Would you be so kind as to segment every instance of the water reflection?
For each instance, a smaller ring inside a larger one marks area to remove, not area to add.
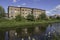
[[[5,34],[5,40],[8,40],[9,39],[8,35],[8,31],[6,31]]]
[[[35,28],[34,30],[36,31],[34,31],[30,29],[31,32],[30,33],[28,33],[28,29],[26,28],[25,29],[22,29],[22,31],[20,29],[19,32],[16,32],[16,30],[10,30],[10,31],[6,31],[4,37],[5,37],[5,40],[54,40],[56,38],[56,40],[59,40],[60,36],[59,35],[60,35],[60,23],[54,23],[54,24],[51,24],[46,28],[45,32],[40,33],[40,29],[38,27]],[[22,35],[24,35],[22,36]],[[35,29],[36,29],[36,30]],[[37,32],[37,33],[36,32]]]
[[[60,31],[59,31],[60,30],[60,23],[58,24],[58,23],[55,23],[48,26],[45,33],[46,40],[59,40],[59,33]],[[53,39],[53,37],[56,37]],[[59,31],[59,32],[58,32]],[[56,39],[55,39],[56,38]]]

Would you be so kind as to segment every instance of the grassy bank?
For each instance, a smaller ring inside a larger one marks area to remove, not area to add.
[[[8,27],[13,27],[11,28],[20,27],[26,27],[31,26],[42,25],[51,23],[60,22],[60,20],[43,20],[39,21],[23,21],[25,22],[21,21],[8,21],[0,22],[0,28],[2,28],[5,27],[3,28]]]
[[[0,32],[4,32],[3,33],[12,29],[16,29],[19,34],[21,31],[20,27],[21,28],[23,28],[27,27],[28,28],[28,32],[31,33],[31,32],[33,33],[35,32],[31,30],[35,29],[33,28],[37,26],[41,26],[40,29],[41,32],[44,32],[46,29],[47,25],[52,24],[50,23],[60,22],[60,20],[46,20],[34,21],[23,21],[25,22],[21,21],[13,21],[15,20],[10,21],[12,20],[8,21],[9,20],[0,22]],[[4,37],[4,34],[0,34],[3,35],[2,38]],[[24,36],[24,35],[23,34],[23,36]]]

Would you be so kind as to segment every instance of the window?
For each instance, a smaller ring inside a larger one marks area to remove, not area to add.
[[[14,10],[11,10],[12,15],[14,12]]]
[[[15,8],[15,10],[16,10],[16,9]]]
[[[21,10],[24,11],[24,9]]]
[[[26,12],[25,14],[27,14]]]
[[[23,12],[23,14],[24,14],[24,13]]]
[[[19,10],[18,9],[18,11],[19,11]]]
[[[13,17],[12,15],[11,17]]]

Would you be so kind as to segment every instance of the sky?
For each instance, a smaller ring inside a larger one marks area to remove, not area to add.
[[[46,10],[46,14],[49,15],[60,14],[60,0],[0,0],[0,6],[2,6],[5,10],[7,14],[8,10],[7,12],[8,8],[8,6],[14,6],[21,7],[25,7],[36,8]]]

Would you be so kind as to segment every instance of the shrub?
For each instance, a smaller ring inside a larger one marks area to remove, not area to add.
[[[32,21],[34,21],[35,20],[33,14],[28,14],[27,19],[27,20]]]
[[[43,13],[39,15],[38,20],[43,20],[47,19],[46,16],[46,15],[47,14]]]
[[[17,21],[21,21],[22,19],[21,15],[17,15],[19,16],[16,16],[15,20]]]

